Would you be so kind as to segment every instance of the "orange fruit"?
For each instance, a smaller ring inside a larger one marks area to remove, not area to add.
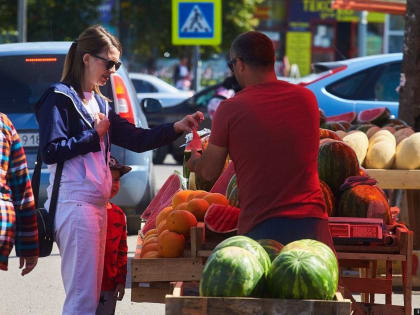
[[[172,207],[174,208],[181,203],[186,202],[187,199],[189,195],[192,191],[193,190],[181,190],[176,193],[175,194],[172,199]]]
[[[159,250],[159,255],[166,258],[171,258],[178,257],[182,256],[185,246],[185,237],[181,234],[165,230],[160,234],[158,238]]]
[[[187,209],[189,211],[196,217],[197,221],[202,221],[204,220],[204,216],[209,206],[209,202],[204,199],[194,198],[188,202]]]
[[[187,202],[188,202],[193,199],[196,198],[198,197],[196,196],[203,196],[207,194],[209,192],[207,192],[203,190],[194,190],[196,191],[192,191],[187,198]]]
[[[150,243],[147,244],[142,246],[140,257],[144,257],[144,256],[147,252],[154,251],[158,252],[159,248],[157,241],[156,242]]]
[[[146,233],[144,236],[144,239],[146,239],[148,235],[153,234],[157,234],[157,229],[151,229],[147,232]]]
[[[189,235],[190,229],[192,226],[196,226],[197,224],[197,220],[195,216],[190,212],[186,210],[175,210],[169,214],[166,222],[168,230],[172,232],[176,232],[185,235],[185,236]]]
[[[154,235],[156,236],[152,236],[148,238],[148,239],[143,242],[143,247],[148,244],[150,243],[154,243],[157,242],[158,235]]]
[[[188,202],[183,202],[179,204],[172,210],[187,210],[187,208]]]
[[[200,193],[196,194],[194,198],[190,198],[192,199],[197,198],[195,199],[200,199],[200,198],[202,199],[210,193],[206,191],[201,191]]]
[[[171,210],[172,212],[173,208],[170,206],[162,209],[159,213],[156,218],[156,227],[158,227],[160,223],[161,222],[166,219],[166,217]]]
[[[160,223],[158,227],[157,226],[158,234],[159,234],[163,231],[169,228],[167,226],[167,221],[166,219],[161,222]]]
[[[140,258],[159,258],[160,256],[159,252],[157,251],[148,251],[148,252],[144,254],[145,255]]]
[[[217,204],[225,205],[229,205],[229,202],[225,195],[218,193],[208,193],[203,199],[207,201],[209,204],[210,205],[214,203]]]

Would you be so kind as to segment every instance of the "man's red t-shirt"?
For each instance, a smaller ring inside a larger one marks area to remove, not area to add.
[[[125,285],[127,270],[127,253],[128,249],[127,244],[126,219],[125,215],[122,209],[115,204],[109,203],[107,206],[107,232],[104,264],[104,268],[101,291],[110,291],[115,290],[117,284],[121,284]]]
[[[322,192],[319,185],[317,161],[319,142],[319,111],[314,94],[308,89],[282,81],[277,81],[250,86],[244,89],[232,98],[222,102],[216,112],[214,117],[210,139],[210,143],[227,148],[230,156],[234,163],[237,178],[241,211],[238,226],[238,234],[245,234],[257,224],[274,217],[302,218],[327,218]]]

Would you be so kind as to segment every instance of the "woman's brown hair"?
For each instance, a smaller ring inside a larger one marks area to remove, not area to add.
[[[83,77],[84,71],[83,54],[88,53],[94,55],[109,49],[113,46],[119,50],[120,54],[122,53],[122,48],[118,39],[111,34],[100,25],[94,25],[82,31],[77,40],[73,42],[66,56],[62,74],[61,81],[74,87],[81,97],[83,97],[83,92],[81,86],[81,82]],[[105,99],[107,99],[100,91],[99,86],[95,86],[93,91]]]

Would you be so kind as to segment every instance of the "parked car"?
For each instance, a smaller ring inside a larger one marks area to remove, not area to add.
[[[336,115],[351,111],[358,112],[369,108],[386,107],[390,109],[392,115],[398,117],[398,110],[399,94],[396,90],[400,83],[400,78],[402,58],[402,53],[396,53],[356,58],[333,62],[314,63],[313,67],[314,73],[300,79],[297,84],[303,85],[312,91],[316,96],[319,106],[324,112],[326,116]]]
[[[129,73],[129,76],[132,81],[137,94],[138,100],[140,103],[143,98],[153,98],[158,99],[161,103],[163,107],[173,106],[173,105],[177,104],[193,95],[193,91],[182,91],[176,88],[164,81],[152,75],[140,73]]]
[[[234,89],[236,80],[232,77],[228,77],[224,81],[204,89],[198,92],[191,97],[173,106],[153,108],[152,110],[141,106],[146,116],[149,126],[153,127],[163,123],[167,123],[181,119],[186,115],[199,111],[203,112],[205,119],[204,121],[200,123],[200,130],[204,128],[211,128],[211,121],[207,109],[209,102],[212,98],[220,98],[225,99],[225,96],[219,95],[218,90],[221,87],[225,87],[229,89]],[[154,150],[153,155],[153,162],[156,164],[162,164],[167,154],[171,154],[178,164],[183,164],[183,157],[184,147],[182,146],[185,142],[185,137],[180,137],[170,145]]]
[[[38,150],[38,125],[33,111],[34,105],[49,85],[60,80],[62,70],[66,54],[72,42],[34,42],[32,43],[0,44],[0,86],[2,87],[0,95],[0,111],[8,115],[14,124],[22,141],[28,161],[28,166],[32,174]],[[152,152],[136,153],[113,145],[110,153],[122,163],[132,167],[132,171],[121,178],[121,188],[119,193],[112,201],[123,209],[127,215],[128,229],[130,233],[137,232],[140,226],[140,215],[154,195]],[[103,94],[112,100],[110,104],[119,115],[140,127],[148,128],[147,122],[137,100],[134,88],[123,65],[116,73],[111,76],[110,80],[101,90]],[[47,168],[43,165],[40,190],[40,204],[42,205],[46,199],[46,190],[49,175]]]

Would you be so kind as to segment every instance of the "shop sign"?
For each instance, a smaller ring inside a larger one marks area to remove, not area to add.
[[[311,72],[311,48],[312,36],[310,32],[299,32],[289,31],[286,35],[286,54],[288,58],[291,65],[295,64],[298,66],[299,70],[301,76],[305,76]]]
[[[310,21],[315,19],[322,20],[335,20],[339,22],[357,22],[360,20],[359,11],[349,10],[337,10],[332,7],[332,0],[295,0],[290,2],[289,13],[289,20],[296,22]],[[385,19],[385,14],[369,12],[368,17],[368,22],[384,23]],[[289,29],[296,29],[289,25]]]

